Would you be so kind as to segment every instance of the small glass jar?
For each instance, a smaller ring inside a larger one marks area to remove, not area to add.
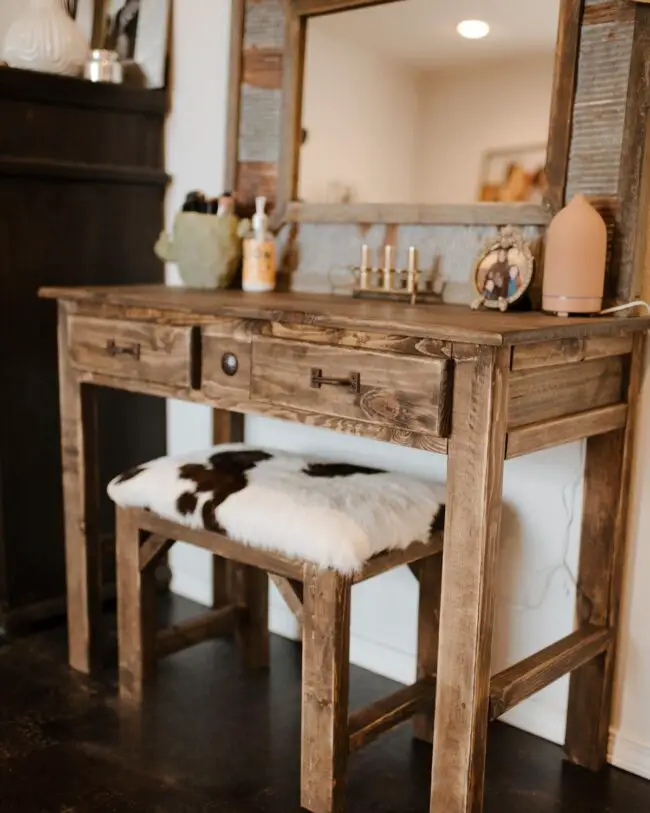
[[[118,53],[114,51],[101,49],[96,49],[91,51],[90,56],[85,65],[84,72],[84,77],[88,80],[94,82],[121,84],[123,80],[123,68],[120,62]]]

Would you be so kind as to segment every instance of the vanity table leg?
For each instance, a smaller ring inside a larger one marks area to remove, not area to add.
[[[101,579],[101,549],[98,536],[98,477],[96,443],[96,393],[93,387],[82,385],[70,363],[67,322],[68,316],[64,305],[59,305],[58,337],[61,437],[65,532],[67,613],[68,625],[68,654],[70,667],[88,674],[101,665],[102,656]]]
[[[507,388],[510,353],[508,349],[475,347],[456,363],[452,433],[449,444],[447,501],[444,543],[439,655],[436,700],[431,799],[431,813],[478,813],[482,810],[489,703],[490,667],[495,596],[494,586],[502,497],[502,484],[507,422]]]
[[[598,658],[589,662],[571,674],[565,745],[568,760],[592,770],[598,770],[606,764],[616,652],[616,639],[625,553],[628,500],[632,467],[635,413],[643,375],[645,334],[637,334],[634,340],[628,387],[629,420],[625,429],[590,438],[587,442],[580,557],[578,577],[577,616],[579,625],[590,624],[609,626],[614,636],[610,649]]]

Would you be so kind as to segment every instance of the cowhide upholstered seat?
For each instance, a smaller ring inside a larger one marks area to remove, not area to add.
[[[358,572],[372,556],[387,550],[404,549],[415,540],[428,539],[432,531],[442,528],[442,488],[407,476],[343,462],[328,461],[236,444],[226,444],[196,453],[177,457],[164,457],[130,470],[113,480],[108,487],[109,496],[119,506],[147,509],[165,519],[193,528],[217,532],[249,546],[280,553],[345,573]]]
[[[348,463],[317,459],[238,444],[225,444],[192,455],[160,458],[123,473],[110,483],[107,491],[116,504],[119,668],[120,696],[139,700],[146,682],[154,672],[156,658],[218,635],[234,632],[248,666],[268,666],[268,574],[303,626],[302,750],[301,804],[314,813],[342,811],[347,756],[385,731],[413,716],[415,736],[431,742],[442,558],[443,488],[408,476]],[[347,716],[351,586],[401,565],[409,565],[420,582],[417,682],[366,708]],[[214,553],[214,607],[209,613],[168,630],[157,632],[154,625],[155,566],[178,538]]]

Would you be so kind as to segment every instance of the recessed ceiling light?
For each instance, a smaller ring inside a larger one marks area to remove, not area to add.
[[[459,23],[457,27],[458,34],[463,37],[469,39],[481,39],[487,36],[490,31],[490,27],[487,22],[479,20],[464,20]]]

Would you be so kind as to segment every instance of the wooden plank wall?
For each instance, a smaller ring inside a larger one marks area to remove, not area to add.
[[[639,67],[647,57],[647,24],[650,8],[625,0],[585,0],[567,187],[567,198],[581,192],[591,197],[608,221],[610,233],[610,266],[607,285],[608,299],[627,300],[635,290],[634,267],[643,140],[639,125],[645,106],[645,74]],[[398,262],[405,263],[408,245],[418,246],[423,268],[437,267],[447,281],[446,300],[466,301],[472,297],[467,285],[475,257],[486,238],[496,232],[493,227],[433,226],[371,226],[309,224],[286,227],[280,237],[282,264],[295,290],[345,290],[352,281],[346,269],[359,261],[361,246],[365,241],[376,251],[389,242],[398,246]],[[282,0],[238,0],[245,4],[236,188],[239,198],[250,205],[256,194],[265,194],[274,201],[279,158],[284,16]],[[542,235],[538,227],[528,227],[525,234],[534,241]],[[637,109],[632,116],[627,96],[635,97]],[[540,279],[536,281],[537,300]]]

